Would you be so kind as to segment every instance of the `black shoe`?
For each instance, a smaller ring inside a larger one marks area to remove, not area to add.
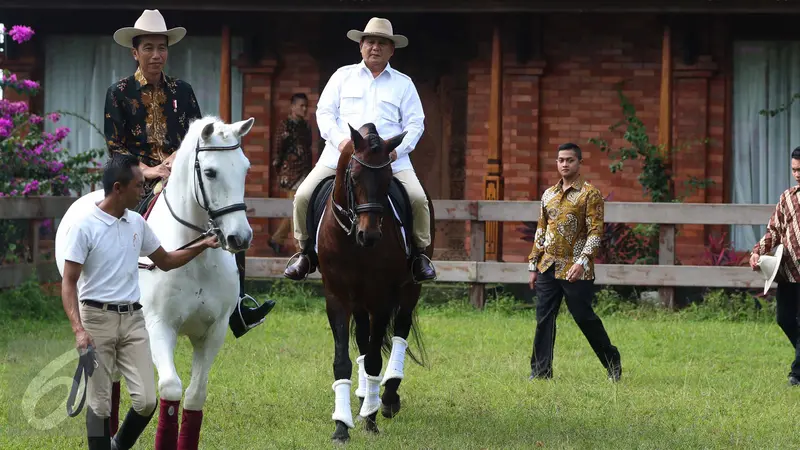
[[[315,268],[307,254],[299,253],[292,257],[298,256],[297,261],[293,264],[287,267],[284,272],[284,277],[288,278],[295,281],[300,281],[305,279],[310,274],[315,272]]]
[[[608,379],[614,382],[620,381],[622,372],[621,364],[618,360],[617,362],[611,364],[607,369]]]
[[[800,377],[794,375],[790,375],[788,378],[789,385],[792,386],[796,386],[800,385]]]
[[[420,252],[420,254],[416,256],[412,264],[412,277],[414,282],[418,284],[423,282],[436,280],[437,276],[435,269],[431,260],[424,253]]]
[[[236,308],[229,318],[229,326],[235,337],[238,338],[244,335],[251,329],[259,325],[265,321],[265,316],[275,307],[275,302],[271,300],[267,300],[262,304],[259,305],[257,301],[247,294],[240,298]],[[248,307],[243,304],[248,299],[257,305],[253,308]]]
[[[132,448],[143,431],[149,423],[155,412],[155,408],[149,416],[143,416],[139,414],[132,408],[128,412],[125,419],[119,428],[116,434],[111,441],[111,450],[127,450]]]
[[[532,373],[529,377],[529,381],[538,380],[548,380],[552,379],[552,373],[536,374]]]

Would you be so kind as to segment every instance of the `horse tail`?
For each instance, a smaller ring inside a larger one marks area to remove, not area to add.
[[[423,367],[427,367],[427,355],[417,317],[417,309],[415,306],[411,311],[408,318],[410,322],[409,333],[406,339],[410,344],[413,341],[413,347],[417,348],[418,353],[413,350],[411,345],[409,345],[406,351],[407,356],[415,363]],[[396,323],[398,318],[399,306],[392,311],[390,321],[382,340],[382,353],[387,357],[390,355],[392,343],[391,339],[395,334]]]

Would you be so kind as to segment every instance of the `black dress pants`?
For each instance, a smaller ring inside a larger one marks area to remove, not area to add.
[[[548,378],[552,377],[553,352],[556,334],[556,319],[564,296],[570,313],[604,367],[608,370],[614,365],[620,365],[620,354],[617,348],[612,345],[600,318],[596,315],[592,307],[592,301],[594,297],[594,280],[579,280],[572,283],[555,278],[555,270],[553,266],[539,275],[536,282],[536,314],[537,324],[533,344],[533,352],[531,358],[531,374],[536,377]]]
[[[791,367],[791,371],[789,375],[800,378],[800,347],[798,346],[800,335],[800,327],[798,324],[798,314],[800,298],[800,284],[796,283],[783,282],[779,282],[777,287],[776,312],[777,323],[786,335],[795,351],[795,357]]]

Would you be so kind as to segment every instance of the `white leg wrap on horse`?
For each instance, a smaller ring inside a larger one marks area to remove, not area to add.
[[[356,396],[363,399],[366,395],[366,372],[364,362],[365,355],[360,355],[356,360],[358,367],[358,383],[356,391]]]
[[[331,420],[343,422],[348,428],[354,428],[354,424],[351,407],[350,397],[351,381],[347,379],[342,379],[334,382],[332,388],[335,393],[335,408]]]
[[[379,376],[374,376],[366,375],[366,395],[359,414],[360,416],[365,418],[378,411],[381,405],[381,402],[379,397],[381,377]]]
[[[382,380],[381,385],[385,385],[386,382],[391,379],[403,379],[404,375],[404,366],[405,354],[408,344],[406,340],[398,336],[394,336],[392,339],[392,348],[388,364]]]

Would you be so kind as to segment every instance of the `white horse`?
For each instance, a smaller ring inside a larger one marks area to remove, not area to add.
[[[208,249],[185,266],[166,272],[155,269],[140,269],[139,276],[142,309],[150,339],[152,358],[158,374],[158,388],[161,401],[155,448],[175,448],[180,439],[180,448],[197,448],[210,368],[224,341],[230,316],[237,305],[239,296],[238,273],[234,253],[247,249],[252,241],[252,230],[248,222],[244,205],[245,179],[250,163],[240,146],[241,138],[252,129],[254,118],[228,125],[215,117],[205,117],[192,123],[174,159],[168,183],[152,208],[147,221],[167,251],[175,250],[195,240],[206,230],[216,233],[221,243],[220,249]],[[174,351],[179,333],[189,338],[193,348],[191,380],[186,392],[179,440],[177,413],[184,387],[174,365]],[[56,237],[56,258],[59,270],[63,274],[63,249],[59,248],[68,229],[78,216],[86,213],[105,196],[102,189],[85,195],[72,204],[60,223]],[[146,265],[152,264],[146,257],[139,261]]]

